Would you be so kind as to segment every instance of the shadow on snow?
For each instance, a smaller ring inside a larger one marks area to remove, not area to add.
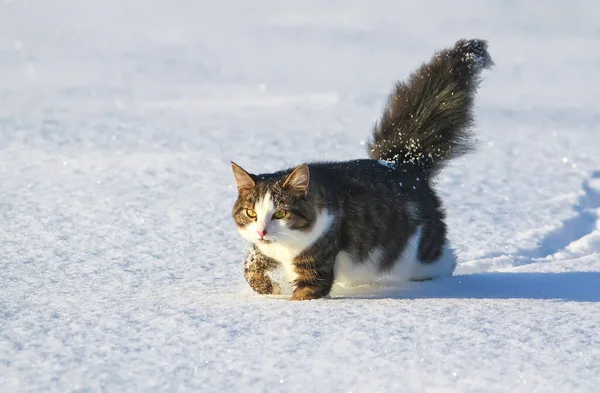
[[[438,298],[453,299],[551,299],[580,302],[600,302],[600,272],[580,272],[540,273],[536,272],[512,273],[495,272],[460,275],[428,281],[406,284],[402,287],[388,286],[375,287],[370,286],[342,289],[332,298],[395,299],[434,299]]]

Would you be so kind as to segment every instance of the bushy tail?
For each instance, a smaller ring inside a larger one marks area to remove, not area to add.
[[[489,68],[494,64],[487,50],[487,41],[477,39],[463,40],[456,41],[454,47],[436,53],[429,62],[423,64],[409,76],[408,81],[397,83],[389,98],[381,119],[374,127],[372,141],[368,144],[371,159],[391,161],[398,163],[411,163],[422,165],[426,172],[436,171],[448,160],[462,155],[471,149],[471,128],[474,124],[473,107],[474,99],[480,80],[480,74],[483,69]]]

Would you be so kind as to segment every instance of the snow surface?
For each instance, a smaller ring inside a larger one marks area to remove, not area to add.
[[[599,67],[600,7],[597,1],[454,2],[340,1],[226,1],[4,0],[0,8],[0,392],[179,392],[274,391],[374,392],[597,392],[600,385],[600,155]],[[448,212],[451,238],[460,260],[456,276],[397,289],[385,288],[339,292],[332,298],[300,303],[253,294],[243,280],[242,264],[245,244],[236,233],[229,211],[236,195],[230,160],[256,172],[274,171],[310,159],[345,159],[365,157],[364,142],[393,84],[433,54],[462,37],[486,38],[496,66],[486,73],[477,101],[479,151],[455,162],[438,180]]]

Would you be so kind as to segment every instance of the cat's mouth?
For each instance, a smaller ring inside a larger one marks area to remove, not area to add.
[[[269,244],[273,243],[273,240],[262,238],[258,239],[257,238],[257,242],[261,244]]]

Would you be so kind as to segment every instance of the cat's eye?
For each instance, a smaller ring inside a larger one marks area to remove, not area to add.
[[[246,213],[248,217],[252,218],[256,218],[257,216],[256,212],[254,210],[250,209],[246,209]]]
[[[282,219],[286,217],[288,213],[287,211],[283,210],[278,210],[280,211],[276,211],[273,216],[276,219]]]

